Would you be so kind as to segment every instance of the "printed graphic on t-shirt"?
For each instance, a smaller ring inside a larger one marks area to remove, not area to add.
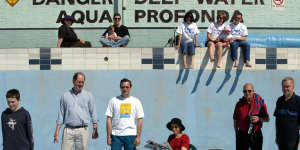
[[[196,33],[192,28],[185,27],[184,30],[184,32],[188,34],[193,35]]]
[[[241,31],[239,30],[234,30],[236,29],[232,30],[232,35],[241,35]]]
[[[131,110],[131,104],[129,103],[123,103],[122,105],[121,103],[120,112],[120,118],[130,118]]]
[[[8,120],[7,124],[13,131],[15,128],[16,123],[17,124],[16,120],[15,120],[11,118],[9,118],[9,122]]]

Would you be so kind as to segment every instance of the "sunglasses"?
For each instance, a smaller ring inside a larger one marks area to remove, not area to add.
[[[121,89],[125,89],[123,88],[129,89],[131,87],[127,86],[121,86]]]
[[[114,20],[120,20],[122,18],[114,18]]]
[[[235,20],[241,20],[241,17],[234,17]]]
[[[251,90],[243,90],[243,93],[251,93],[253,91]]]

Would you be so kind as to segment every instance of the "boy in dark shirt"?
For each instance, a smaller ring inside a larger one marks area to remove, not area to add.
[[[18,106],[21,100],[19,91],[16,89],[10,89],[6,94],[7,103],[9,108],[2,112],[1,120],[2,126],[3,146],[3,150],[32,150],[34,149],[34,145],[32,127],[32,123],[31,118],[29,112],[22,107]]]

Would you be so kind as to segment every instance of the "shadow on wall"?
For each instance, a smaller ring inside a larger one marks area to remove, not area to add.
[[[228,51],[227,59],[225,67],[225,75],[224,79],[219,87],[216,92],[217,93],[219,93],[227,82],[228,82],[231,77],[231,73],[233,65],[233,62],[230,56],[230,49],[226,48],[223,53],[222,55],[225,56],[225,55]],[[204,58],[201,63],[200,69],[199,69],[195,83],[193,88],[191,92],[191,94],[194,94],[197,90],[201,77],[209,61],[209,50],[207,50],[204,57],[202,58]],[[176,82],[176,84],[179,84],[181,80],[181,84],[183,84],[187,81],[190,71],[190,70],[183,69],[182,60],[183,59],[178,59],[183,56],[181,55],[183,54],[179,53],[178,58],[176,64],[179,64],[180,67],[178,75]],[[241,74],[244,66],[243,54],[240,50],[240,54],[238,66],[236,70],[236,75],[232,86],[228,94],[229,95],[230,95],[234,92],[236,88]],[[207,80],[205,85],[208,86],[210,85],[217,70],[216,66],[217,64],[216,60],[213,65],[213,68]],[[184,76],[183,73],[183,71],[184,72]]]

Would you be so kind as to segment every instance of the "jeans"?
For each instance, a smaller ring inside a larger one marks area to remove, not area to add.
[[[136,145],[134,143],[136,136],[116,136],[112,135],[112,141],[111,150],[122,150],[122,147],[124,147],[124,150],[136,150]]]
[[[74,150],[74,144],[75,146],[75,150],[88,150],[88,146],[89,128],[87,127],[79,128],[75,129],[69,128],[65,127],[67,128],[64,128],[62,140],[61,150]]]
[[[195,54],[195,44],[196,43],[192,42],[187,43],[181,42],[180,47],[180,51],[181,49],[182,54],[193,55]]]
[[[236,41],[238,40],[234,41],[234,42],[230,44],[231,53],[231,57],[233,61],[237,60],[238,53],[237,50],[238,52],[238,47],[241,47],[243,54],[245,63],[246,61],[250,61],[250,46],[247,41]]]
[[[121,38],[123,39],[116,41],[109,40],[105,38],[100,38],[100,40],[99,40],[102,45],[105,46],[118,47],[123,46],[127,46],[127,45],[129,41],[129,36],[127,35],[123,37]]]

